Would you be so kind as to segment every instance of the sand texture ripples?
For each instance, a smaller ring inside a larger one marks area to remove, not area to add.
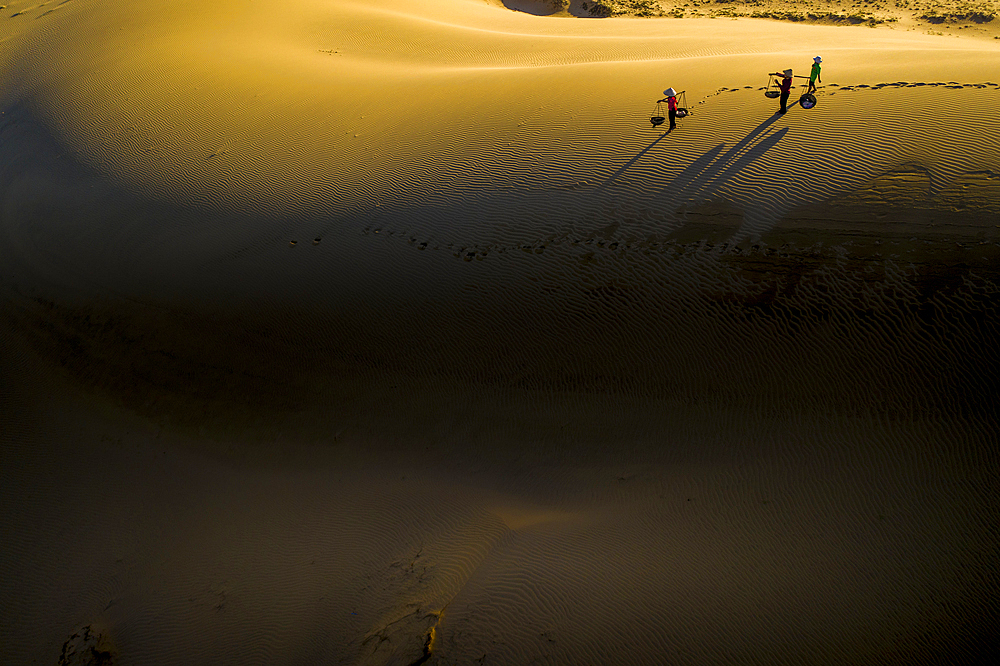
[[[479,1],[16,2],[0,9],[0,535],[0,661],[126,664],[235,663],[451,664],[966,663],[987,653],[996,593],[997,344],[1000,340],[1000,141],[996,43],[895,30],[723,20],[586,20],[535,16]],[[825,60],[817,107],[776,114],[777,102],[762,95],[768,72],[790,67],[803,74],[816,52]],[[692,112],[670,133],[648,119],[668,85],[684,91]]]

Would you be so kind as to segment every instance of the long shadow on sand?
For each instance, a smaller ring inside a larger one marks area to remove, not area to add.
[[[650,144],[622,166],[606,180],[596,188],[598,192],[605,189],[609,186],[644,155],[666,137],[671,132],[667,131],[662,134]]]
[[[708,151],[689,165],[662,190],[661,194],[670,203],[677,205],[689,200],[699,201],[706,198],[734,176],[738,174],[755,161],[762,157],[782,140],[790,129],[785,127],[773,133],[766,132],[780,116],[776,114],[756,127],[743,138],[724,153],[725,144],[719,144]]]
[[[767,136],[752,146],[745,139],[706,167],[700,172],[684,173],[663,190],[671,199],[685,197],[696,197],[713,191],[775,147],[788,132],[788,128],[784,128]],[[691,165],[704,163],[704,158],[711,154],[716,154],[725,144],[721,144]]]
[[[780,141],[788,131],[787,127],[767,137],[751,147],[754,141],[782,116],[776,113],[755,128],[725,153],[719,156],[726,144],[721,144],[713,148],[686,167],[663,191],[672,200],[701,191],[711,184],[720,184],[761,156]],[[606,189],[670,133],[669,131],[662,134],[623,165],[595,189],[599,192]]]

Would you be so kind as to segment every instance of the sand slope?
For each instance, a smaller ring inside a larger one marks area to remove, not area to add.
[[[153,255],[132,258],[175,266],[264,251],[298,241],[380,227],[421,244],[452,249],[506,248],[551,238],[585,235],[607,225],[584,222],[614,209],[637,219],[620,230],[638,239],[674,231],[684,224],[683,210],[722,201],[745,215],[737,237],[757,238],[798,205],[826,202],[903,167],[925,169],[943,210],[955,206],[949,189],[964,175],[997,173],[993,107],[1000,91],[989,80],[999,52],[995,45],[913,34],[739,21],[684,21],[681,36],[670,21],[545,20],[474,2],[437,2],[417,13],[405,4],[302,3],[289,7],[257,3],[153,6],[120,17],[112,7],[76,2],[32,21],[47,27],[12,37],[30,56],[6,66],[5,101],[24,143],[5,152],[8,162],[37,154],[35,141],[53,140],[60,159],[83,165],[125,193],[204,215],[266,217],[269,224],[200,223],[175,243],[174,225],[146,234]],[[817,109],[772,118],[773,103],[754,90],[766,82],[765,72],[785,66],[806,68],[814,52],[827,53],[826,86]],[[685,90],[697,113],[668,139],[644,120],[668,84]],[[45,242],[64,262],[73,251]]]
[[[12,2],[0,11],[0,378],[0,640],[4,663],[159,663],[550,664],[725,663],[964,663],[986,654],[996,592],[996,394],[1000,189],[998,44],[906,32],[737,20],[582,20],[533,16],[479,0],[73,2]],[[761,90],[769,70],[804,70],[817,52],[825,59],[818,107],[777,116]],[[694,113],[669,135],[648,123],[649,112],[667,85],[685,90]]]

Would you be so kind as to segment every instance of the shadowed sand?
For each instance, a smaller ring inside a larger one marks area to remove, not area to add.
[[[348,664],[965,663],[989,654],[996,592],[996,394],[1000,195],[998,44],[895,30],[737,20],[588,20],[539,16],[476,0],[115,3],[10,3],[0,13],[0,378],[0,638],[6,663],[343,663]],[[776,67],[805,71],[817,52],[825,57],[817,108],[779,114],[761,90]],[[668,85],[685,90],[693,112],[670,134],[649,125],[649,112]]]

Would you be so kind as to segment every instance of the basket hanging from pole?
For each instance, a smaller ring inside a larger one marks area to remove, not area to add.
[[[685,91],[680,91],[675,96],[677,101],[676,118],[683,118],[692,115],[688,108]]]
[[[666,119],[664,114],[663,105],[665,101],[662,99],[657,101],[656,106],[655,106],[650,118],[650,122],[654,128],[662,124]]]
[[[773,75],[769,75],[769,81],[764,93],[765,97],[773,99],[779,97],[781,93],[779,87],[780,84],[777,78]]]
[[[807,81],[804,85],[806,92],[801,95],[799,102],[800,107],[807,110],[814,108],[817,103],[817,98],[813,94],[808,92],[809,88],[809,84]]]

